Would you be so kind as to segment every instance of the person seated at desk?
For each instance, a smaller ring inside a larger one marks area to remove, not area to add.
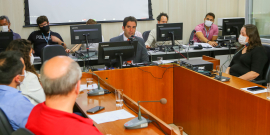
[[[28,39],[34,46],[34,53],[35,55],[40,57],[41,55],[42,50],[46,45],[50,45],[57,44],[61,45],[65,48],[67,53],[71,52],[69,51],[71,50],[67,49],[66,45],[63,40],[61,36],[57,33],[50,30],[49,22],[47,17],[45,16],[39,16],[36,21],[38,26],[40,30],[35,31],[33,32],[29,35]]]
[[[129,16],[124,19],[122,28],[124,32],[124,34],[110,39],[110,42],[116,42],[127,41],[128,39],[129,38],[135,34],[136,29],[137,25],[137,21],[135,17],[131,16]],[[142,38],[138,37],[135,36],[135,40],[139,41],[138,42],[136,54],[136,56],[133,60],[133,63],[138,63],[147,62],[149,61],[148,52],[147,54],[147,49],[145,47],[144,40]]]
[[[18,40],[13,40],[8,46],[6,50],[15,50],[20,52],[24,55],[22,57],[24,61],[25,65],[25,77],[23,82],[16,88],[20,90],[22,94],[30,100],[33,105],[35,105],[37,104],[45,101],[45,95],[42,87],[39,80],[38,75],[33,65],[34,61],[34,57],[32,53],[33,49],[32,48],[31,42],[25,39],[16,39]]]
[[[166,43],[161,41],[159,42],[156,41],[157,37],[156,39],[156,28],[154,29],[152,29],[149,34],[147,41],[145,42],[146,48],[153,48],[157,47],[157,43],[161,45],[163,44],[168,45],[170,42],[171,44],[171,41],[167,41]],[[169,16],[165,13],[161,12],[163,13],[160,13],[157,17],[158,24],[166,24],[168,22]]]
[[[230,64],[225,73],[238,77],[242,79],[250,81],[253,80],[261,80],[262,78],[263,70],[268,60],[267,56],[266,51],[262,45],[258,31],[256,26],[251,24],[247,24],[242,27],[241,31],[241,35],[240,35],[238,40],[241,45],[237,51]]]
[[[214,24],[213,25],[215,17],[214,13],[210,13],[212,12],[208,13],[207,13],[204,19],[204,23],[202,23],[196,26],[195,29],[196,32],[193,37],[193,41],[196,42],[202,42],[210,44],[211,46],[215,46],[219,45],[214,41],[218,39],[218,31],[219,33],[218,26]]]
[[[21,83],[24,79],[25,71],[24,61],[20,52],[16,51],[7,51],[0,53],[0,108],[5,114],[6,115],[9,122],[13,129],[14,130],[16,130],[20,128],[25,128],[26,123],[29,115],[34,106],[27,98],[22,95],[20,91],[16,89]]]
[[[89,49],[90,50],[94,51],[98,51],[98,49],[99,43],[88,43]],[[93,19],[89,19],[86,23],[86,25],[97,24],[97,22]],[[86,50],[86,44],[83,44],[81,47],[82,50]],[[104,38],[102,34],[102,42],[104,42]]]
[[[76,99],[80,92],[80,88],[82,73],[80,67],[77,62],[66,56],[56,56],[49,60],[44,64],[42,65],[41,72],[41,78],[40,78],[46,97],[46,101],[35,106],[32,111],[25,127],[37,135],[84,135],[88,134],[95,135],[102,135],[97,128],[93,126],[93,122],[91,119],[85,118],[73,113],[73,108],[75,104]]]
[[[13,34],[13,40],[20,39],[21,39],[21,36],[17,33],[13,32],[11,28],[10,30],[10,25],[11,25],[10,21],[8,17],[3,15],[4,16],[0,16],[0,27],[1,27],[0,31],[3,32],[12,32]]]

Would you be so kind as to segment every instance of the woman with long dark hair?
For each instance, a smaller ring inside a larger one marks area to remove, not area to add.
[[[241,45],[237,51],[237,53],[233,58],[229,66],[226,70],[226,73],[231,75],[236,76],[242,79],[250,81],[253,80],[261,80],[262,78],[263,70],[268,60],[266,52],[263,46],[262,45],[258,31],[256,26],[251,24],[247,24],[242,27],[241,31],[241,35],[240,35],[238,40]]]
[[[30,100],[32,104],[36,105],[37,104],[45,101],[45,95],[42,87],[39,80],[38,75],[33,65],[34,59],[34,57],[32,53],[33,50],[31,46],[31,42],[25,39],[16,39],[18,40],[13,40],[8,46],[6,50],[15,50],[20,51],[23,55],[23,57],[25,65],[25,77],[23,82],[18,87],[18,88],[22,93],[22,94]]]

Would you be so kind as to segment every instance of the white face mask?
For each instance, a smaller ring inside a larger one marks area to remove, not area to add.
[[[208,28],[209,27],[214,23],[212,21],[206,20],[205,19],[205,24]]]
[[[4,26],[0,26],[0,30],[3,32],[8,32],[9,31],[8,26],[8,25]]]
[[[30,61],[31,65],[33,65],[34,61],[34,57],[32,53],[31,52]]]
[[[248,43],[246,41],[247,37],[240,35],[238,39],[238,42],[243,45],[246,45]]]

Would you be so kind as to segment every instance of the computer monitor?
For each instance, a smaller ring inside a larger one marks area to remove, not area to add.
[[[80,25],[70,26],[71,40],[71,44],[75,44],[90,43],[97,43],[102,42],[102,35],[101,28],[101,24],[94,24],[90,25]]]
[[[0,32],[0,52],[5,51],[10,42],[13,40],[13,33],[11,32]]]
[[[127,41],[123,41],[121,42],[107,42],[99,43],[98,56],[98,63],[106,64],[110,64],[110,66],[118,67],[122,68],[123,61],[128,61],[133,60],[136,56],[137,47],[138,41],[132,41],[134,42]]]
[[[245,23],[245,19],[243,18],[235,18],[231,19],[223,19],[222,22],[222,36],[231,35],[236,35],[236,40],[238,43],[238,38],[240,34],[241,29]]]
[[[174,47],[175,43],[175,40],[182,40],[183,38],[183,23],[170,23],[166,24],[158,24],[156,25],[157,35],[157,41],[167,41],[172,40],[172,44]]]

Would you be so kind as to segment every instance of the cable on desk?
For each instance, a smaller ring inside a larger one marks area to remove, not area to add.
[[[151,74],[152,77],[158,79],[163,79],[163,77],[165,73],[169,68],[180,67],[180,66],[167,67],[163,67],[159,66],[157,67],[166,68],[164,72],[163,73],[161,78],[157,77],[154,76],[151,72],[147,71],[144,70],[138,67],[137,68],[144,72]]]

